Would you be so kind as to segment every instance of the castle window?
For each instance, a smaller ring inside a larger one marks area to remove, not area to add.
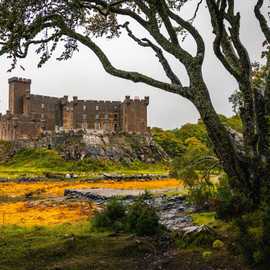
[[[43,109],[45,108],[45,104],[42,103],[41,106],[42,110]]]
[[[96,110],[99,110],[99,106],[96,106]]]
[[[118,116],[117,114],[114,114],[114,115],[115,120]]]
[[[42,112],[41,117],[41,119],[44,119],[44,114]]]
[[[83,114],[83,120],[86,120],[87,119],[87,115],[85,114]]]
[[[83,110],[86,111],[86,105],[83,105]]]
[[[105,120],[106,119],[108,119],[108,117],[109,117],[107,113],[104,115]]]
[[[94,118],[99,119],[99,114],[96,114],[96,117]]]

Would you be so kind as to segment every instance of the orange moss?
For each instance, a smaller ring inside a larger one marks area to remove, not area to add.
[[[140,189],[144,190],[147,189],[155,189],[175,187],[182,187],[182,183],[178,180],[174,179],[168,179],[164,180],[140,181],[125,181],[121,182],[105,181],[94,183],[90,183],[75,181],[71,182],[71,181],[48,182],[28,183],[16,183],[12,182],[8,183],[0,183],[0,196],[9,196],[13,197],[20,196],[24,196],[31,193],[35,195],[54,197],[57,196],[63,196],[65,189],[72,189],[95,188],[104,188],[127,189]]]
[[[51,202],[34,204],[34,202],[19,202],[15,203],[4,203],[0,204],[0,225],[14,224],[24,226],[33,226],[37,225],[41,226],[46,225],[55,225],[63,223],[70,223],[78,221],[84,219],[86,219],[92,214],[93,208],[91,204],[87,202],[74,202],[66,204],[67,203],[55,203]]]

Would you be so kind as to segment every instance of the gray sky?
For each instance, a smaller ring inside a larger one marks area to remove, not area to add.
[[[172,94],[141,84],[137,84],[121,79],[113,77],[105,72],[94,54],[87,47],[80,46],[80,52],[75,54],[71,60],[60,62],[52,59],[40,69],[37,68],[38,58],[32,51],[26,60],[22,61],[25,71],[18,68],[11,73],[5,72],[10,66],[10,62],[4,57],[0,58],[1,71],[0,76],[1,93],[0,100],[0,112],[6,111],[8,102],[8,78],[14,76],[32,78],[32,93],[57,96],[69,95],[71,97],[76,94],[80,99],[115,100],[123,100],[125,95],[138,96],[150,96],[149,114],[149,125],[168,129],[179,127],[187,122],[196,122],[199,116],[193,104],[177,95]],[[207,53],[204,65],[204,78],[208,85],[214,106],[218,112],[227,115],[232,115],[231,106],[228,102],[228,98],[237,85],[233,78],[228,74],[212,53],[212,36],[209,17],[206,9],[203,5],[195,24],[202,34],[207,48]],[[159,79],[165,78],[161,67],[151,50],[139,47],[124,34],[120,39],[108,40],[103,39],[98,41],[116,67],[139,71]],[[237,0],[238,7],[242,14],[242,20],[241,37],[249,52],[252,61],[260,60],[261,46],[263,38],[256,20],[253,14],[253,6],[256,1]],[[185,71],[176,62],[171,61],[180,78],[186,81]],[[193,50],[193,41],[189,38],[185,42],[184,47]],[[192,7],[187,7],[183,12],[187,17],[191,15]],[[142,29],[136,28],[138,35],[144,37]]]

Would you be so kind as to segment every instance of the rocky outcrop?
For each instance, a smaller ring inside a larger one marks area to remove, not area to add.
[[[98,132],[94,130],[88,130],[86,131],[81,130],[77,131],[63,132],[43,135],[38,141],[17,141],[17,148],[40,147],[45,147],[54,148],[59,151],[65,160],[80,160],[88,157],[94,159],[104,159],[116,161],[120,161],[127,164],[132,161],[138,160],[147,163],[153,163],[160,161],[167,160],[168,156],[164,151],[153,139],[150,134],[126,134],[122,133],[115,134],[102,132]]]

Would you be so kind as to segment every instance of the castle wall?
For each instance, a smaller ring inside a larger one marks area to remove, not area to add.
[[[120,116],[121,102],[115,101],[89,101],[79,100],[78,101],[76,97],[64,107],[64,129],[74,128],[75,129],[102,129],[107,130],[116,131],[120,130]]]
[[[46,125],[45,129],[50,130],[54,130],[56,125],[58,127],[62,126],[62,110],[61,99],[59,98],[46,96],[36,95],[31,95],[30,98],[30,113],[36,115],[41,119],[46,120]]]
[[[10,114],[7,114],[9,115],[1,116],[0,121],[0,140],[10,141],[21,140],[34,140],[38,138],[41,134],[43,129],[41,120],[35,120],[28,116],[14,116]]]

